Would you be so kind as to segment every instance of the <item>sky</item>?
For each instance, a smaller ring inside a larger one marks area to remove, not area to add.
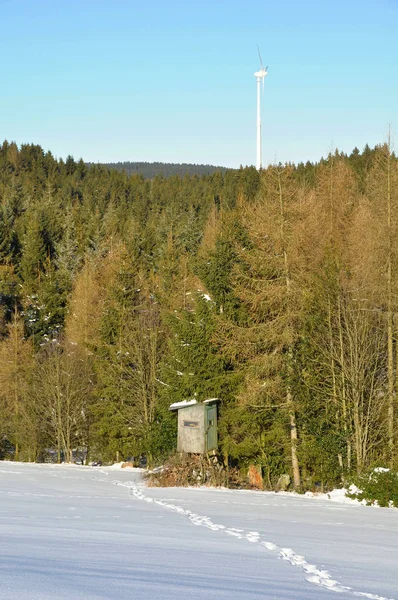
[[[256,80],[253,73],[259,68],[257,45],[269,70],[262,99],[263,163],[316,160],[337,148],[346,152],[385,141],[390,126],[393,134],[398,131],[398,0],[338,0],[330,1],[259,0],[73,0],[0,0],[0,138],[21,143],[37,143],[58,157],[72,156],[94,162],[138,161],[182,162],[237,167],[256,163]]]

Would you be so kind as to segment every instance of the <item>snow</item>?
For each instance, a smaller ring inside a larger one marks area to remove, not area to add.
[[[358,501],[360,500],[350,498],[346,496],[347,492],[354,494],[362,491],[353,484],[352,483],[348,489],[343,488],[339,489],[335,489],[330,492],[326,493],[318,493],[306,492],[305,496],[311,498],[322,500],[327,499],[333,502],[336,502],[342,504],[352,504],[350,505],[360,504],[364,505],[367,503],[364,501]]]
[[[132,600],[170,600],[180,596],[195,600],[328,600],[336,593],[341,600],[360,598],[378,600],[398,598],[398,510],[367,507],[341,499],[319,495],[314,498],[292,494],[204,488],[146,488],[142,480],[142,470],[122,469],[118,466],[94,468],[65,465],[38,465],[3,462],[0,466],[0,600]]]
[[[169,410],[174,410],[185,407],[191,406],[197,404],[197,400],[196,399],[192,399],[190,400],[185,400],[171,404],[169,408]]]
[[[195,399],[191,399],[189,400],[185,400],[171,404],[169,408],[169,410],[174,410],[197,404],[199,402]],[[215,402],[219,400],[218,398],[211,398],[206,400],[205,401],[204,399],[203,404],[207,404]]]
[[[162,385],[168,387],[170,387],[170,385],[157,378],[155,378],[156,381]]]
[[[212,299],[209,294],[206,293],[202,291],[204,290],[198,289],[197,291],[200,296],[205,300],[208,302],[213,302]]]

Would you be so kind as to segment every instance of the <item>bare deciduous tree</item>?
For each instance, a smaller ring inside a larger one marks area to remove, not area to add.
[[[49,442],[56,447],[59,462],[63,454],[66,462],[72,462],[72,450],[84,440],[87,401],[92,389],[92,383],[85,367],[86,363],[81,352],[69,343],[65,342],[61,345],[53,344],[38,356],[33,381],[31,392],[37,414],[41,420],[45,435]]]

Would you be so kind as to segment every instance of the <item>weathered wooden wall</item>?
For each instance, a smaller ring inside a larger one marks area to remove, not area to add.
[[[177,450],[181,452],[201,453],[205,453],[205,430],[204,432],[205,422],[204,416],[205,406],[202,404],[197,404],[178,410],[178,437]]]

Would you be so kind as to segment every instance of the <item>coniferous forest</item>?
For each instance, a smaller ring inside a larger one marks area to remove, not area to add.
[[[68,158],[60,161],[38,146],[4,142],[0,148],[0,455],[20,460],[42,460],[48,448],[55,449],[59,459],[70,461],[77,448],[88,448],[90,458],[112,461],[143,454],[153,462],[164,460],[176,448],[176,421],[168,406],[182,399],[220,397],[219,436],[221,460],[244,470],[252,463],[261,467],[267,487],[272,488],[282,473],[289,473],[296,489],[310,489],[319,481],[327,489],[351,474],[360,473],[376,465],[398,466],[398,162],[388,143],[346,155],[337,151],[318,163],[273,165],[259,172],[252,167],[200,175],[144,177]]]
[[[162,176],[167,178],[173,176],[178,175],[182,177],[186,175],[196,175],[200,176],[213,174],[217,171],[224,173],[228,170],[224,167],[209,165],[202,165],[182,163],[181,164],[153,162],[119,162],[117,163],[100,163],[100,165],[110,169],[114,169],[125,172],[129,175],[142,175],[146,178],[153,178],[156,176]],[[94,163],[86,163],[89,167],[94,166]]]

